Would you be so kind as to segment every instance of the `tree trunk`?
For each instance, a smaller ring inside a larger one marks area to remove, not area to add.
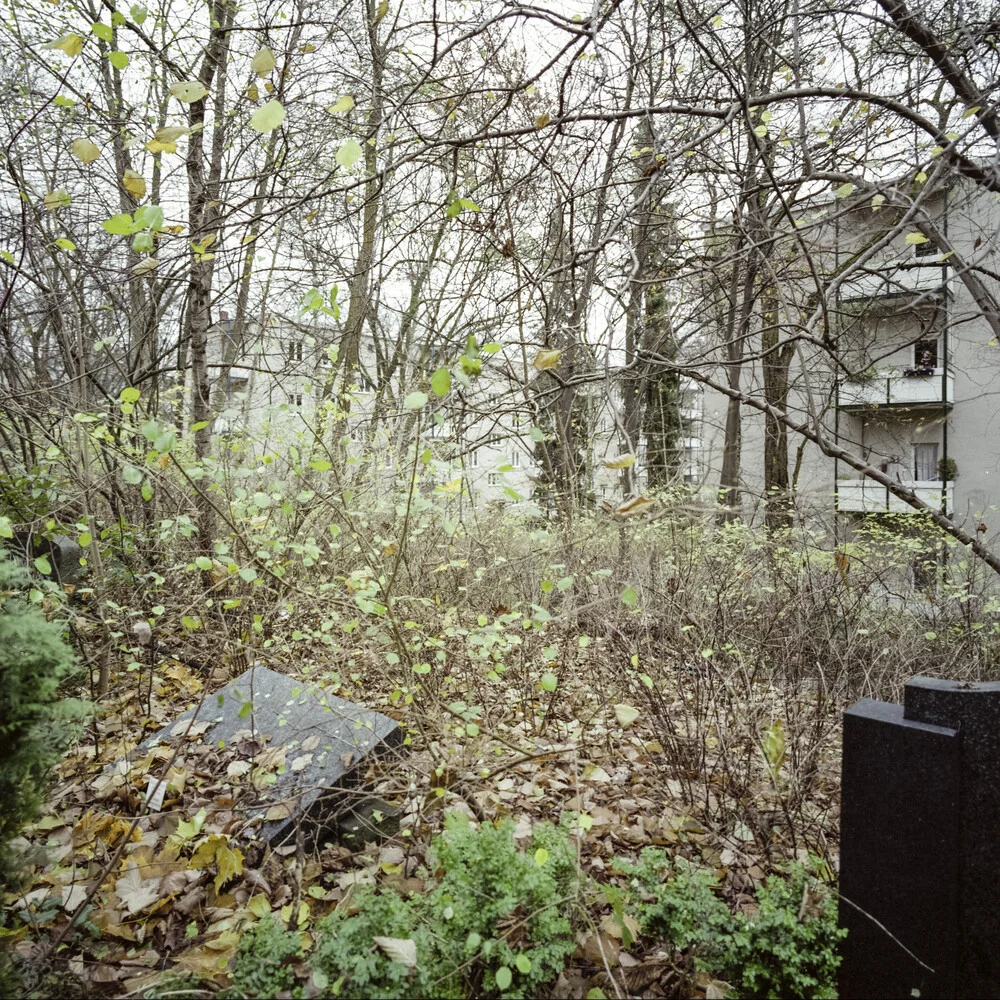
[[[212,28],[198,77],[210,94],[215,80],[214,117],[210,155],[206,163],[204,125],[207,96],[189,105],[189,149],[186,162],[188,185],[190,239],[196,243],[217,232],[221,219],[219,207],[225,124],[224,110],[226,71],[229,44],[228,31],[235,11],[229,0],[215,0],[211,7]],[[200,462],[208,457],[211,447],[211,377],[208,365],[214,268],[213,261],[199,261],[195,254],[190,265],[186,309],[186,336],[189,347],[191,367],[191,419],[195,437],[195,457]],[[211,551],[214,531],[214,511],[205,491],[198,490],[198,526],[200,547],[206,554]]]

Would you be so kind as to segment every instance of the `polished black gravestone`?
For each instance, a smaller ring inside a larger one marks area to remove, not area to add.
[[[907,683],[903,707],[865,699],[848,709],[844,718],[840,869],[840,923],[847,928],[839,985],[841,997],[929,998],[1000,997],[1000,912],[995,901],[1000,875],[1000,684],[944,681],[918,677]]]
[[[237,802],[249,821],[244,829],[274,846],[291,841],[301,821],[311,828],[333,826],[338,815],[358,806],[357,786],[373,756],[400,751],[405,736],[395,720],[265,667],[254,666],[205,699],[199,708],[190,710],[142,744],[131,756],[151,751],[157,744],[173,744],[193,733],[206,742],[218,746],[223,753],[239,745],[256,747],[248,763],[261,760],[261,754],[280,754],[285,762],[273,771],[274,781]]]

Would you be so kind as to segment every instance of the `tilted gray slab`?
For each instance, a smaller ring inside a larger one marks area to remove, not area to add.
[[[344,808],[345,791],[360,780],[372,758],[401,747],[404,733],[391,718],[265,667],[254,666],[215,693],[207,695],[199,708],[187,711],[142,744],[139,751],[147,751],[160,742],[169,744],[182,737],[179,727],[183,722],[210,723],[200,739],[224,748],[248,737],[265,742],[265,750],[286,747],[286,763],[273,784],[253,793],[253,799],[241,798],[238,804],[250,821],[260,823],[256,835],[274,846],[291,838],[299,821],[327,823],[334,819],[340,802]],[[289,814],[279,819],[264,819],[274,806]]]

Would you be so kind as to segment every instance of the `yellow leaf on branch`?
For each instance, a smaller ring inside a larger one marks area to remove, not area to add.
[[[101,154],[99,147],[92,141],[86,138],[76,138],[71,145],[71,151],[74,156],[84,164],[89,164],[97,160]]]
[[[46,50],[60,50],[71,57],[78,56],[82,51],[84,40],[81,36],[75,33],[66,33],[53,41],[40,46]]]
[[[634,465],[637,457],[633,454],[625,454],[612,459],[602,459],[602,465],[607,468],[616,470],[628,468]]]
[[[561,357],[561,350],[541,350],[536,356],[533,362],[533,367],[537,370],[541,371],[553,368],[558,364]]]
[[[126,169],[123,178],[123,185],[127,192],[137,200],[140,200],[145,197],[147,188],[146,183],[142,175],[135,171],[130,169]]]

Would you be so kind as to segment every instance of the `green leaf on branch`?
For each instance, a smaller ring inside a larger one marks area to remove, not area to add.
[[[348,140],[340,146],[335,155],[335,160],[341,167],[348,168],[354,165],[357,161],[361,159],[363,152],[361,145],[356,140]]]
[[[170,85],[169,89],[171,94],[183,103],[193,103],[204,98],[209,92],[206,88],[200,81],[182,81]]]
[[[256,110],[250,120],[250,127],[261,133],[268,133],[278,128],[284,120],[286,112],[284,107],[278,100],[271,100]]]
[[[144,227],[135,222],[130,214],[124,213],[120,213],[107,220],[103,220],[101,224],[105,231],[112,235],[133,235]]]
[[[449,391],[451,387],[451,372],[446,368],[442,368],[435,371],[431,379],[431,387],[434,393],[440,398],[445,396]]]
[[[354,98],[350,95],[342,95],[336,103],[327,107],[327,112],[333,114],[345,113],[353,109],[355,104]]]
[[[265,46],[260,49],[253,58],[251,62],[251,67],[259,78],[263,78],[269,75],[276,67],[276,59],[271,49]]]
[[[134,214],[135,225],[143,229],[156,230],[162,229],[164,224],[164,215],[163,210],[160,206],[146,205],[138,208]]]

